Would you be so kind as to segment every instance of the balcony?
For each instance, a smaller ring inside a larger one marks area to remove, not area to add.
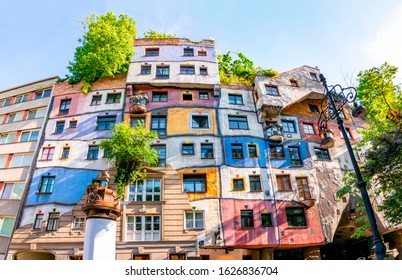
[[[129,112],[133,114],[141,114],[146,112],[147,110],[146,104],[148,99],[148,96],[146,92],[139,92],[132,95],[129,100],[131,105],[129,109]]]
[[[265,126],[266,132],[266,136],[269,141],[280,143],[283,142],[284,138],[283,134],[282,133],[282,128],[279,124],[275,123],[268,123],[266,127]]]
[[[310,190],[310,186],[307,184],[303,184],[305,185],[299,185],[298,188],[298,194],[299,202],[303,204],[307,207],[309,208],[313,206],[314,206],[316,199],[313,198]]]

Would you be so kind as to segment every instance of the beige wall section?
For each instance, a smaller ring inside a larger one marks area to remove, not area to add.
[[[51,77],[49,78],[37,81],[24,85],[13,88],[0,92],[1,98],[5,98],[21,94],[32,92],[37,90],[50,89],[52,88],[58,77]]]
[[[12,168],[0,169],[0,176],[1,180],[5,182],[12,181],[20,181],[23,180],[24,182],[27,177],[29,170],[30,167],[19,167],[17,168]]]

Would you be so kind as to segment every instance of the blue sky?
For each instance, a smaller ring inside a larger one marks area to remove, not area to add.
[[[185,0],[147,1],[123,0],[14,0],[3,2],[0,11],[0,91],[31,82],[53,76],[64,77],[67,72],[68,61],[73,59],[74,51],[78,44],[77,40],[83,35],[83,29],[79,22],[92,13],[101,14],[111,11],[117,14],[127,14],[136,21],[138,38],[143,36],[143,32],[151,29],[175,34],[179,37],[186,37],[197,41],[211,38],[215,39],[217,53],[224,53],[228,51],[241,52],[253,60],[257,66],[274,69],[280,72],[304,65],[317,66],[326,77],[329,84],[355,85],[355,77],[359,71],[380,65],[386,61],[400,68],[399,78],[402,72],[402,0],[362,0],[358,1],[346,0],[306,0],[302,1],[290,0],[275,1],[269,0],[253,1]],[[397,82],[402,82],[398,77]]]

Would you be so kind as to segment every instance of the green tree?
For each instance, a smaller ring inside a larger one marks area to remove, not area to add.
[[[120,15],[117,17],[113,12],[109,12],[105,15],[99,15],[94,14],[86,18],[82,23],[86,32],[79,41],[80,45],[75,49],[74,60],[69,62],[68,69],[71,75],[68,76],[70,83],[75,84],[84,81],[82,92],[87,93],[90,89],[91,83],[102,77],[113,77],[114,75],[127,72],[134,51],[133,44],[136,33],[135,21],[126,15]]]
[[[377,137],[395,128],[400,121],[400,115],[402,111],[402,95],[400,85],[395,84],[394,82],[398,69],[397,67],[392,66],[385,62],[383,65],[359,72],[357,79],[359,84],[357,88],[358,98],[361,103],[367,110],[365,117],[370,125],[362,131],[365,143],[377,139]],[[399,115],[399,121],[393,118],[398,118]]]
[[[394,83],[398,68],[385,63],[383,65],[362,71],[358,75],[358,98],[360,102],[367,110],[365,117],[368,123],[368,127],[361,130],[363,136],[363,140],[359,148],[364,151],[364,155],[360,161],[361,171],[363,177],[367,183],[368,188],[372,188],[372,194],[378,198],[374,201],[379,203],[378,210],[383,211],[385,219],[394,224],[402,223],[402,135],[401,131],[402,127],[402,102],[401,89],[400,85]],[[345,176],[345,187],[338,191],[337,195],[342,196],[346,194],[356,194],[356,180],[351,180],[351,176]],[[368,226],[365,218],[361,216],[362,226],[352,235],[359,238]]]
[[[162,39],[173,38],[177,38],[176,34],[172,34],[164,33],[153,30],[149,30],[149,31],[144,32],[144,38],[149,39]]]
[[[237,53],[237,59],[231,58],[230,51],[223,55],[219,54],[217,56],[218,66],[220,79],[222,83],[227,84],[236,84],[251,85],[255,78],[256,74],[260,74],[272,77],[277,75],[278,73],[271,69],[264,69],[261,67],[255,67],[253,61],[245,56],[243,53]]]
[[[116,193],[121,200],[124,196],[125,188],[130,182],[138,180],[144,177],[144,175],[141,169],[145,166],[158,164],[158,152],[150,147],[152,143],[158,136],[156,132],[147,130],[142,122],[139,122],[136,127],[131,127],[127,124],[121,123],[118,124],[112,129],[113,133],[112,137],[101,141],[100,146],[107,153],[108,153],[117,170],[115,177],[116,189]]]

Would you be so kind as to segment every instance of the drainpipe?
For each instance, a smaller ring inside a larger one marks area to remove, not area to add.
[[[277,249],[280,247],[281,243],[281,236],[280,232],[279,223],[278,213],[276,197],[274,189],[274,184],[272,176],[272,169],[270,152],[267,151],[269,151],[269,147],[267,142],[265,138],[264,140],[266,155],[267,160],[268,158],[268,171],[269,169],[268,175],[269,181],[271,185],[274,203],[275,214],[276,218],[276,224],[278,239],[278,244],[276,248]],[[256,117],[259,121],[258,116],[256,102],[254,94],[255,84],[256,83],[252,83],[252,95],[254,103]],[[264,129],[264,125],[265,124],[261,123],[262,130],[265,136]]]

